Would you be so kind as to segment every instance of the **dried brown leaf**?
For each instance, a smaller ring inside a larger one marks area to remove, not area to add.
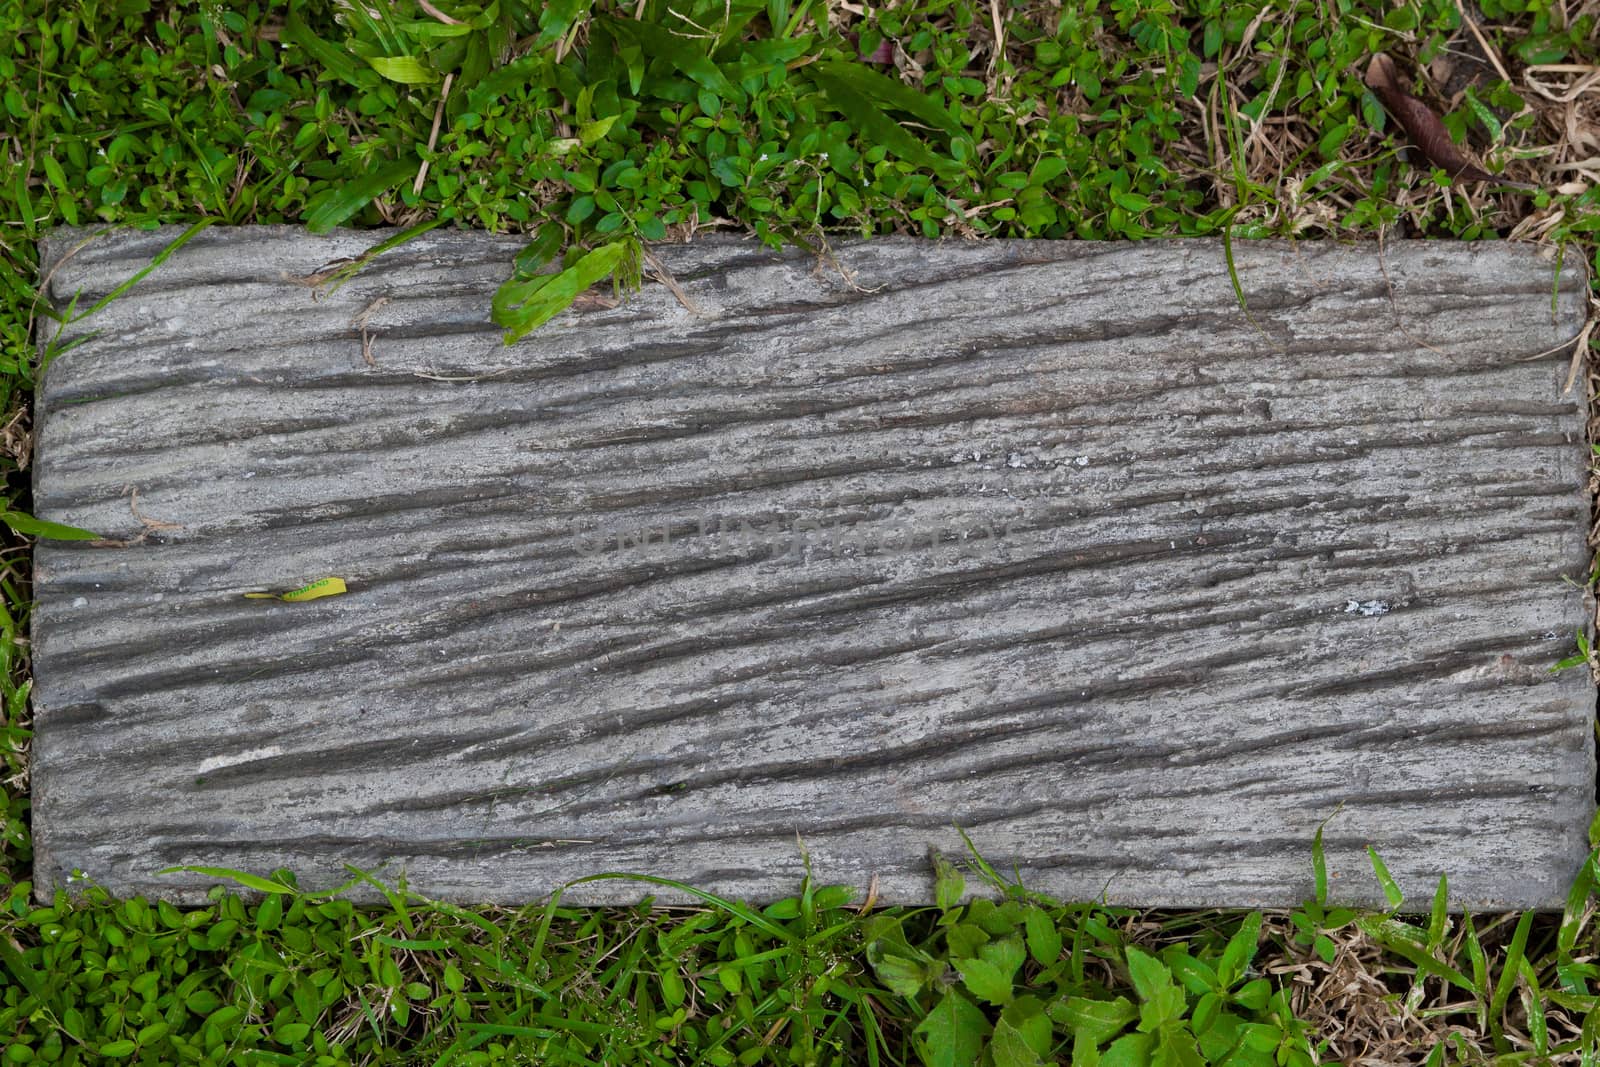
[[[1399,73],[1393,60],[1384,53],[1373,55],[1366,72],[1365,82],[1379,98],[1385,109],[1402,127],[1412,142],[1432,165],[1441,168],[1456,181],[1491,181],[1501,185],[1529,189],[1535,186],[1504,180],[1483,170],[1450,136],[1441,119],[1421,100],[1409,91]]]

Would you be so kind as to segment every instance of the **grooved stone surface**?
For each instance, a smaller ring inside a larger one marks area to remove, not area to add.
[[[387,235],[267,229],[208,230],[83,327],[100,332],[50,365],[38,401],[36,511],[126,544],[40,544],[36,557],[34,811],[40,893],[76,869],[116,891],[196,900],[208,880],[155,873],[178,863],[298,871],[305,886],[342,883],[346,860],[455,901],[528,901],[583,873],[644,870],[738,897],[774,898],[799,887],[802,839],[820,881],[878,885],[889,902],[929,898],[929,846],[960,854],[959,824],[994,866],[1052,894],[1133,904],[1287,906],[1311,894],[1310,839],[1324,819],[1335,896],[1379,899],[1363,850],[1373,844],[1415,902],[1447,871],[1458,905],[1556,905],[1581,859],[1594,795],[1594,689],[1582,672],[1548,673],[1585,624],[1586,527],[1584,397],[1561,394],[1585,290],[1533,249],[1495,244],[1237,244],[1238,276],[1257,327],[1239,309],[1218,243],[875,242],[838,247],[838,269],[731,239],[657,248],[694,310],[656,283],[612,310],[593,300],[508,348],[486,315],[518,240],[437,231],[389,253],[325,299],[294,281]],[[89,307],[177,235],[171,231],[100,238],[58,263],[80,234],[49,244],[50,300]],[[241,597],[332,575],[347,579],[347,595],[296,605]],[[651,886],[601,881],[573,889],[572,901],[635,900]]]

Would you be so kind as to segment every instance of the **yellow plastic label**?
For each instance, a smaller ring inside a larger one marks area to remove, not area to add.
[[[243,595],[248,598],[263,599],[276,599],[286,602],[302,602],[345,593],[347,588],[343,578],[329,577],[315,581],[303,586],[283,593],[263,592],[248,592]]]

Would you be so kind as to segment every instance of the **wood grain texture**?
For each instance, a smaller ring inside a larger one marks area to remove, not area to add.
[[[729,239],[657,248],[694,308],[654,283],[616,309],[572,311],[510,348],[485,317],[516,240],[434,232],[388,254],[325,299],[291,280],[386,236],[268,228],[208,231],[71,336],[99,331],[50,365],[39,398],[36,511],[127,545],[40,544],[36,558],[34,811],[40,893],[76,869],[118,892],[197,900],[207,880],[153,873],[174,864],[296,869],[307,886],[343,882],[346,860],[455,901],[523,901],[597,870],[647,871],[756,900],[795,891],[806,846],[819,880],[879,886],[890,902],[930,896],[929,846],[960,853],[960,825],[995,866],[1055,895],[1140,905],[1289,905],[1311,893],[1310,839],[1324,819],[1335,895],[1378,899],[1363,848],[1372,843],[1417,900],[1447,871],[1459,905],[1555,905],[1582,857],[1594,793],[1594,689],[1580,672],[1548,673],[1588,616],[1575,580],[1586,570],[1585,398],[1561,393],[1585,284],[1525,247],[1494,244],[1236,244],[1251,319],[1240,312],[1218,243],[876,242],[838,247],[836,267]],[[172,230],[77,243],[69,232],[47,246],[52,302],[107,293],[176,235]],[[242,598],[331,574],[347,579],[348,595],[300,605]],[[651,887],[607,881],[573,889],[574,901],[635,900]]]

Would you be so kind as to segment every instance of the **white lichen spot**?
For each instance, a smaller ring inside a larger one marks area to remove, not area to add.
[[[1088,465],[1090,461],[1088,456],[1078,456],[1073,461],[1074,464],[1079,467],[1084,467]]]
[[[1028,465],[1021,453],[1013,452],[1009,454],[1007,461],[1007,466],[1014,469],[1024,468]]]

